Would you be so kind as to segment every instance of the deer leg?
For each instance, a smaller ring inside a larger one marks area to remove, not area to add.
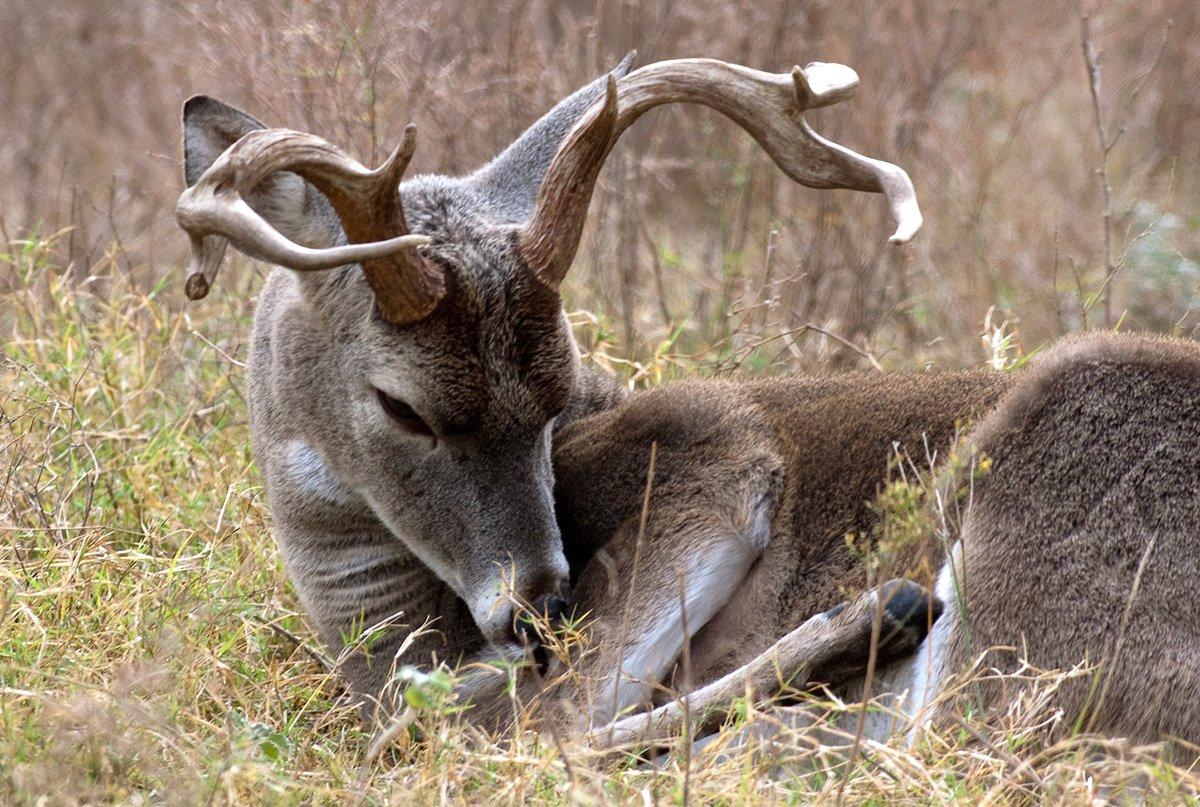
[[[807,620],[754,660],[710,684],[651,711],[623,718],[588,735],[591,745],[612,747],[635,743],[659,743],[678,735],[688,719],[696,731],[703,731],[725,712],[734,699],[745,694],[748,688],[760,692],[775,692],[783,686],[799,687],[813,680],[834,684],[866,671],[873,636],[877,636],[876,657],[880,664],[913,652],[925,637],[931,614],[935,620],[942,605],[922,587],[907,580],[893,580],[859,597],[854,603],[845,603]]]
[[[587,616],[591,629],[590,651],[572,665],[571,673],[578,691],[572,702],[584,704],[585,722],[604,724],[629,707],[649,704],[651,696],[680,657],[689,638],[702,628],[727,602],[770,540],[771,518],[775,503],[776,477],[766,472],[722,480],[721,491],[690,496],[664,494],[660,500],[672,505],[652,509],[644,526],[636,519],[620,528],[611,541],[594,556],[581,576],[575,599],[575,613]]]

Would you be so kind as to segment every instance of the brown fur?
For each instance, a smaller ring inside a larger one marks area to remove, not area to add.
[[[1078,728],[1154,741],[1170,735],[1200,742],[1200,598],[1200,345],[1189,341],[1104,334],[1069,340],[1023,374],[1021,382],[980,425],[973,442],[993,463],[980,483],[963,532],[962,610],[951,614],[950,671],[960,668],[989,646],[1011,645],[1038,668],[1067,670],[1085,660],[1098,665],[1096,676],[1068,681],[1055,701],[1066,712],[1058,733]],[[1011,694],[1011,685],[986,687],[978,693],[987,707],[1000,708]],[[993,652],[987,663],[1012,671],[1018,653]],[[1147,559],[1135,596],[1134,581],[1143,558]]]
[[[869,534],[876,518],[870,506],[884,484],[895,444],[923,456],[926,442],[933,447],[948,445],[955,431],[993,403],[1011,385],[1010,375],[979,370],[914,374],[849,374],[826,377],[683,382],[636,394],[623,405],[562,429],[555,443],[556,507],[573,569],[616,534],[610,555],[618,559],[618,577],[626,579],[641,505],[651,444],[659,443],[642,576],[652,590],[654,574],[673,589],[677,559],[704,548],[680,546],[701,519],[735,521],[746,506],[745,489],[768,492],[772,499],[769,542],[732,598],[696,636],[692,648],[697,680],[709,680],[745,663],[806,618],[865,588],[864,573],[844,542],[846,534]],[[604,611],[592,602],[607,592],[607,575],[594,563],[580,581],[583,608]]]
[[[779,635],[862,585],[862,574],[842,538],[848,532],[869,534],[878,517],[869,504],[884,482],[894,444],[914,454],[949,446],[957,428],[982,414],[970,441],[989,461],[989,471],[977,480],[962,535],[959,600],[938,626],[948,638],[943,676],[954,676],[986,648],[1015,647],[1017,651],[992,650],[986,665],[1012,672],[1023,659],[1041,669],[1066,671],[1085,661],[1098,665],[1095,676],[1067,681],[1054,702],[1063,712],[1057,735],[1079,729],[1149,741],[1170,737],[1200,741],[1200,599],[1195,592],[1200,479],[1200,345],[1181,340],[1101,334],[1069,339],[1019,373],[970,372],[796,379],[686,382],[634,395],[626,403],[563,428],[555,452],[559,517],[572,550],[593,554],[579,576],[578,603],[597,619],[599,640],[628,653],[627,637],[653,632],[678,593],[678,572],[710,550],[721,531],[746,534],[745,513],[760,496],[770,500],[770,541],[705,625],[690,624],[694,685],[757,669],[780,650],[769,647]],[[650,444],[659,448],[635,594],[627,599]],[[1000,711],[1020,689],[1011,679],[969,689],[981,706]],[[601,702],[584,707],[594,717],[611,715],[601,675],[588,679]],[[612,651],[583,666],[604,671],[616,662]],[[806,646],[815,658],[826,650],[819,642]],[[945,679],[935,677],[929,698]]]

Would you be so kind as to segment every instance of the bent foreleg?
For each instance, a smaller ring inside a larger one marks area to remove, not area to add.
[[[678,735],[690,717],[693,731],[703,731],[749,688],[759,692],[776,692],[784,686],[796,688],[817,680],[833,684],[864,672],[869,660],[873,636],[877,637],[876,658],[882,663],[914,651],[925,637],[929,623],[941,614],[941,603],[924,588],[907,580],[893,580],[863,595],[851,604],[842,604],[803,623],[749,663],[706,686],[654,710],[623,718],[587,735],[591,746],[612,747],[635,743],[659,743]]]

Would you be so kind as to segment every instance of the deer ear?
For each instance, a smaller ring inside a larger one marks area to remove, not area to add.
[[[630,71],[637,55],[637,51],[631,51],[609,72],[565,98],[537,121],[491,162],[472,175],[470,180],[483,202],[498,220],[511,223],[521,223],[529,218],[543,178],[563,139],[592,103],[604,96],[609,76],[623,77]]]
[[[293,241],[312,248],[323,248],[345,243],[346,239],[339,221],[330,204],[316,188],[293,173],[281,172],[265,178],[246,198],[246,202],[274,227]],[[187,100],[183,107],[184,172],[186,183],[190,188],[228,147],[250,132],[267,128],[264,124],[246,113],[211,97],[199,95]]]
[[[187,186],[192,186],[214,161],[232,144],[249,132],[267,128],[264,124],[244,112],[208,96],[198,95],[188,99],[183,106],[183,123],[185,178]]]

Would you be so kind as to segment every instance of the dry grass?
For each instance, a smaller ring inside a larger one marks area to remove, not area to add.
[[[1030,691],[1000,722],[967,719],[953,731],[932,734],[916,746],[863,744],[848,771],[845,752],[817,746],[810,737],[784,728],[770,743],[738,745],[739,729],[775,727],[778,716],[742,702],[721,737],[701,754],[647,769],[623,759],[604,759],[546,737],[488,738],[464,727],[431,685],[415,711],[418,740],[404,732],[379,754],[354,711],[339,705],[340,687],[321,664],[321,649],[300,614],[267,529],[265,499],[251,464],[241,389],[250,289],[228,288],[193,323],[192,314],[114,281],[104,296],[73,291],[64,276],[47,270],[52,244],[23,241],[4,262],[15,292],[4,296],[3,423],[0,580],[0,801],[232,803],[609,803],[963,802],[1091,801],[1137,787],[1170,804],[1200,794],[1200,777],[1167,764],[1157,750],[1097,745],[1082,738],[1044,748],[1034,741],[1055,721],[1054,692],[1063,675],[1024,671]],[[912,462],[886,498],[885,548],[912,532],[951,533],[953,525],[930,524],[922,511],[935,496]],[[684,360],[664,350],[640,369],[648,379]],[[858,707],[818,701],[834,717]]]
[[[698,757],[647,769],[523,735],[500,743],[465,729],[437,702],[416,710],[421,739],[371,755],[371,740],[324,668],[269,537],[265,499],[250,456],[241,376],[259,268],[241,263],[202,305],[184,306],[180,296],[182,243],[168,215],[179,185],[178,106],[190,92],[212,92],[276,122],[324,133],[370,161],[410,119],[422,125],[418,170],[467,171],[504,145],[531,117],[634,46],[650,60],[702,53],[774,70],[813,59],[846,61],[864,76],[858,101],[814,115],[818,129],[864,152],[898,161],[913,173],[930,224],[915,246],[895,254],[879,248],[886,218],[878,199],[793,189],[732,126],[691,109],[662,112],[631,134],[608,166],[570,294],[582,343],[637,384],[656,384],[683,373],[993,362],[1000,367],[1060,333],[1103,322],[1106,289],[1122,324],[1192,334],[1200,279],[1200,156],[1193,137],[1200,119],[1200,12],[1194,2],[1108,3],[1091,15],[1094,44],[1102,56],[1101,121],[1115,145],[1101,161],[1075,3],[795,3],[549,2],[315,3],[7,2],[0,5],[0,310],[0,479],[0,802],[346,803],[521,802],[763,803],[1094,802],[1142,789],[1150,802],[1196,801],[1200,778],[1171,765],[1158,750],[1072,739],[1045,748],[1032,741],[1055,718],[1054,689],[1066,674],[1026,670],[1030,694],[1001,719],[932,734],[914,747],[865,745],[847,759],[793,735],[770,747],[733,748],[734,729]],[[1105,255],[1099,166],[1112,187],[1112,251]],[[773,716],[741,703],[730,728],[772,725]],[[895,489],[893,507],[909,507],[911,490]]]

